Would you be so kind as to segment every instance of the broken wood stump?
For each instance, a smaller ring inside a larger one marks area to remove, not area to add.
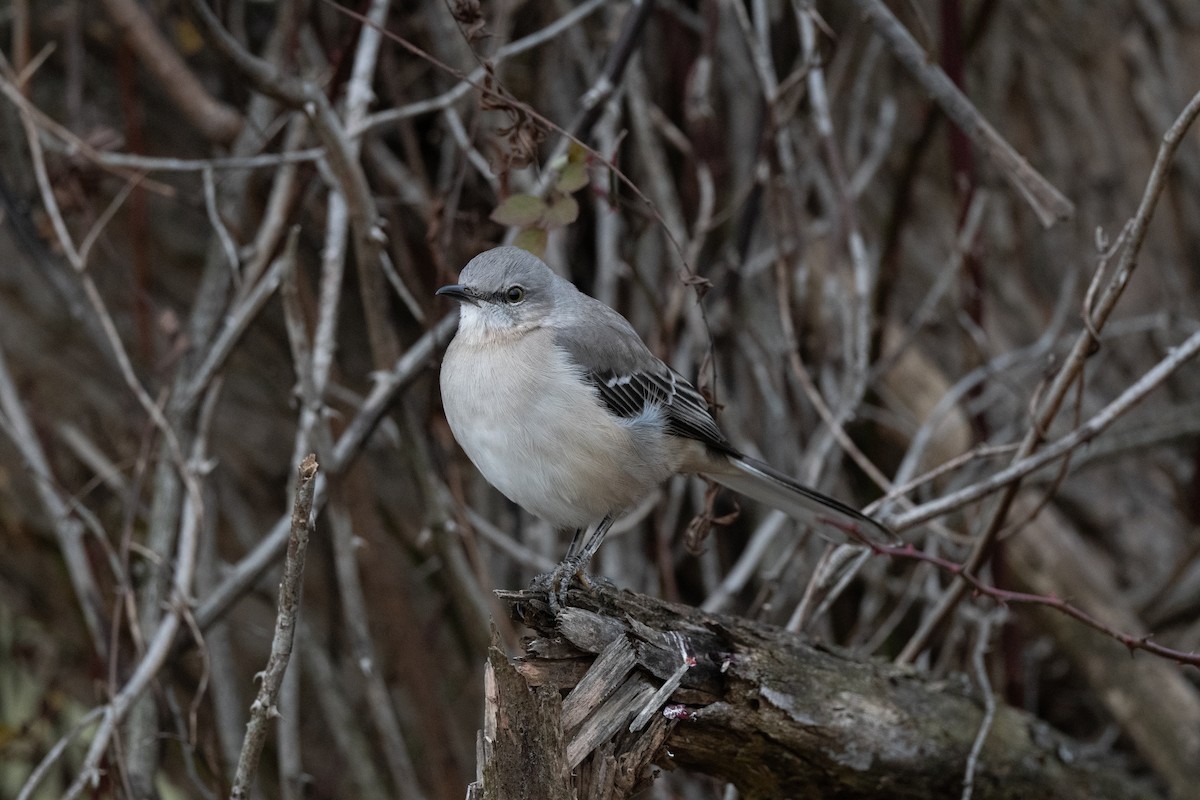
[[[566,798],[621,800],[648,786],[659,768],[689,770],[735,784],[743,798],[961,798],[969,757],[984,711],[967,680],[933,680],[913,670],[819,646],[798,635],[751,620],[714,614],[599,585],[591,591],[570,591],[567,606],[552,614],[543,591],[499,591],[515,618],[533,631],[522,656],[510,659],[494,639],[488,661],[485,723],[478,740],[478,775],[467,796],[479,800]],[[976,800],[1052,796],[1058,799],[1162,797],[1113,763],[1084,757],[1083,749],[1029,714],[1000,703],[970,779]]]

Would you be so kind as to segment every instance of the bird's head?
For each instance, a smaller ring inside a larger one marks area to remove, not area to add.
[[[528,251],[515,247],[498,247],[476,256],[461,271],[458,283],[441,287],[435,292],[458,301],[461,306],[460,331],[477,330],[482,333],[516,333],[539,327],[553,310],[558,297],[570,288],[570,284],[555,275],[547,265]]]

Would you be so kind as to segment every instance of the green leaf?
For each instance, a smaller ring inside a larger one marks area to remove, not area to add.
[[[503,201],[490,215],[490,219],[502,225],[517,226],[528,226],[540,221],[546,209],[546,202],[540,198],[529,194],[515,194]]]
[[[547,243],[548,233],[545,229],[537,228],[526,228],[519,233],[513,241],[513,245],[522,248],[539,257],[544,255]]]
[[[572,193],[586,186],[589,181],[586,164],[582,162],[571,162],[564,167],[555,185],[561,192]]]
[[[572,196],[564,194],[554,199],[543,216],[544,223],[551,228],[564,227],[575,221],[579,214],[579,204]]]

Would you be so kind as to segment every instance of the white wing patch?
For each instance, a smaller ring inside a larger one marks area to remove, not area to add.
[[[646,418],[647,412],[655,413],[660,411],[669,433],[694,439],[710,447],[732,454],[734,450],[719,430],[702,395],[683,377],[664,366],[661,372],[640,372],[629,374],[621,374],[594,372],[588,374],[601,399],[612,412],[628,419]]]

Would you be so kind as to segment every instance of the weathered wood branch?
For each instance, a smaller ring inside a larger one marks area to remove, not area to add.
[[[742,797],[835,798],[956,798],[962,795],[967,758],[984,712],[966,680],[935,681],[907,669],[834,651],[774,627],[734,617],[712,615],[640,595],[599,587],[593,593],[571,592],[569,605],[553,616],[541,592],[499,592],[516,619],[535,631],[522,657],[509,661],[494,645],[489,666],[487,723],[480,739],[480,779],[469,796],[500,799],[527,797],[624,798],[652,779],[654,767],[693,770],[737,785]],[[1025,712],[1000,704],[973,776],[974,798],[1042,797],[1049,786],[1058,798],[1147,798],[1160,796],[1113,764],[1085,757],[1081,748]]]

